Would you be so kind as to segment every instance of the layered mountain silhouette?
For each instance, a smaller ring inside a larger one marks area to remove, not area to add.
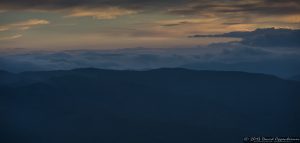
[[[25,72],[17,74],[1,71],[0,76],[0,133],[1,141],[9,143],[63,143],[70,142],[75,143],[90,142],[113,143],[164,143],[168,142],[179,143],[197,143],[242,142],[243,137],[248,136],[298,136],[300,131],[300,108],[299,104],[300,98],[300,82],[289,80],[285,80],[269,75],[240,72],[220,71],[200,71],[177,68],[171,69],[159,69],[146,71],[114,70],[105,70],[89,68],[64,71]]]

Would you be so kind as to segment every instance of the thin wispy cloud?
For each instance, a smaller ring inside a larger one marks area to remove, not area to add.
[[[110,8],[96,9],[74,9],[69,12],[71,13],[64,17],[92,17],[96,19],[112,19],[116,18],[120,16],[128,15],[137,13],[136,11],[124,9],[119,8],[115,7],[108,7]]]
[[[23,36],[23,34],[14,34],[17,33],[21,33],[32,28],[37,26],[50,24],[51,23],[47,20],[41,19],[28,19],[30,20],[21,21],[7,24],[3,25],[0,25],[0,30],[2,37],[0,37],[0,41],[8,41],[12,40],[17,39]],[[10,36],[4,32],[15,33],[11,36]]]
[[[26,30],[31,28],[32,27],[40,25],[46,25],[50,23],[48,20],[40,19],[29,19],[29,20],[17,22],[4,25],[0,25],[0,31],[13,30]]]
[[[17,34],[15,35],[3,37],[0,37],[0,41],[14,40],[15,39],[22,37],[22,35],[21,34]]]

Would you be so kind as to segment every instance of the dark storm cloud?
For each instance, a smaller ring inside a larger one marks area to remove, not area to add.
[[[72,8],[77,7],[97,8],[106,7],[118,7],[127,9],[142,10],[153,9],[157,9],[161,11],[168,11],[169,13],[178,14],[188,15],[192,14],[209,13],[225,13],[242,12],[262,14],[281,14],[299,14],[300,10],[300,4],[299,0],[262,0],[258,1],[254,0],[241,0],[237,1],[217,0],[212,1],[208,0],[147,0],[0,0],[0,9],[26,9],[49,10],[55,10]]]

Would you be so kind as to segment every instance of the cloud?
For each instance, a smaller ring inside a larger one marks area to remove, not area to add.
[[[22,37],[22,35],[21,34],[17,34],[15,35],[4,37],[0,37],[0,41],[3,41],[16,39]]]
[[[107,7],[109,8],[97,9],[77,9],[71,10],[67,16],[65,17],[94,17],[96,19],[113,19],[120,16],[133,14],[137,12],[136,11],[124,9],[119,8],[115,7]]]
[[[179,26],[184,25],[193,25],[206,24],[215,22],[218,20],[215,18],[207,18],[203,19],[195,18],[188,18],[190,19],[185,18],[185,19],[168,20],[162,20],[157,22],[159,25],[167,27]]]
[[[19,0],[7,1],[5,0],[0,2],[0,8],[7,10],[5,11],[14,10],[30,11],[41,12],[51,12],[62,13],[67,17],[92,17],[96,19],[113,19],[120,16],[132,14],[136,13],[139,11],[134,8],[130,6],[129,7],[125,6],[126,4],[122,1],[117,0],[109,1],[99,1],[93,0],[83,1],[85,0],[79,1],[73,1],[63,0],[57,1],[59,0],[49,1],[46,0],[42,1],[29,0],[23,1]]]
[[[205,14],[209,13],[220,14],[227,14],[236,13],[234,14],[241,13],[247,13],[267,15],[272,15],[276,14],[280,15],[291,14],[298,14],[300,11],[300,2],[297,0],[276,0],[272,1],[268,0],[249,0],[229,1],[217,0],[215,1],[202,0],[198,1],[191,1],[187,6],[183,7],[178,6],[177,8],[169,9],[170,13],[186,15],[194,14],[192,15],[204,13]]]
[[[187,34],[200,33],[221,33],[236,30],[254,30],[255,28],[272,27],[300,28],[299,20],[300,16],[300,4],[298,0],[239,0],[235,1],[225,0],[162,0],[77,0],[42,0],[38,1],[34,0],[2,0],[0,3],[0,8],[8,12],[11,11],[23,11],[38,12],[46,12],[58,14],[63,17],[75,18],[82,17],[90,17],[103,20],[106,19],[113,19],[132,14],[136,14],[138,16],[130,17],[131,19],[123,23],[119,22],[110,26],[132,28],[137,29],[135,33],[144,33],[144,31],[154,31],[158,33],[165,33],[165,35],[169,35],[182,36]],[[112,28],[107,31],[117,31]],[[6,29],[0,28],[0,32]],[[64,18],[61,23],[67,20]],[[120,35],[125,35],[128,33],[123,33]],[[98,30],[88,32],[92,33]]]
[[[230,28],[231,25],[236,31],[238,27],[243,26],[245,30],[247,29],[252,30],[256,28],[271,27],[300,28],[299,18],[300,8],[300,2],[297,0],[284,0],[286,1],[278,0],[271,1],[269,0],[250,0],[228,1],[217,0],[215,1],[193,1],[188,4],[180,6],[172,7],[168,9],[168,13],[176,15],[188,16],[192,16],[197,18],[215,18],[219,20],[217,21],[222,21],[221,26]]]
[[[190,24],[194,24],[186,21],[182,21],[182,22],[175,23],[161,24],[161,26],[170,27],[183,25]]]
[[[243,47],[239,48],[227,49],[223,49],[222,54],[228,56],[228,55],[231,56],[235,56],[236,58],[236,55],[243,56],[241,57],[248,56],[261,56],[270,54],[271,53],[267,51],[259,48]]]
[[[24,27],[22,26],[26,27],[29,27],[38,25],[42,25],[49,24],[50,22],[46,20],[40,19],[31,19],[29,20],[20,22],[9,24],[12,26],[17,26],[15,27],[19,26]]]
[[[30,20],[15,22],[16,23],[11,23],[3,25],[0,25],[0,32],[11,31],[18,32],[18,33],[22,31],[27,30],[33,27],[41,25],[45,25],[51,23],[47,20],[41,19],[28,19]],[[12,40],[17,39],[23,36],[22,34],[15,34],[11,36],[4,36],[0,37],[0,41],[8,41]]]
[[[165,1],[157,0],[146,1],[138,0],[78,0],[74,1],[66,0],[42,0],[38,1],[34,0],[2,0],[0,3],[1,7],[0,8],[6,10],[16,9],[39,10],[45,10],[49,11],[54,10],[72,9],[77,8],[84,8],[87,10],[91,8],[94,9],[98,9],[110,7],[117,7],[121,9],[136,10],[148,10],[168,12],[168,13],[184,15],[207,15],[211,14],[213,15],[218,14],[241,13],[269,15],[274,15],[299,14],[300,10],[300,2],[297,0],[246,0],[232,1],[216,0],[212,1],[208,0],[163,0]]]
[[[19,32],[30,29],[31,28],[36,26],[49,24],[50,22],[46,20],[42,19],[29,19],[29,20],[17,22],[3,25],[0,25],[0,32],[11,31],[16,32],[20,33]],[[5,41],[10,40],[17,39],[23,36],[22,34],[14,34],[16,35],[0,37],[0,41]]]
[[[9,28],[4,26],[2,27],[0,27],[0,32],[9,30]]]
[[[11,51],[6,55],[4,51],[0,53],[0,69],[20,72],[21,71],[41,69],[46,70],[68,69],[90,67],[109,69],[129,69],[140,70],[167,67],[183,67],[206,70],[229,70],[255,72],[259,72],[269,74],[273,74],[281,76],[292,76],[300,73],[300,52],[298,48],[287,50],[284,48],[268,48],[248,46],[246,45],[234,43],[222,43],[213,45],[198,47],[165,48],[134,48],[126,49],[104,50],[79,50],[57,51],[38,51],[34,52],[26,51],[21,52],[18,48],[17,52]]]
[[[17,22],[4,25],[0,25],[0,31],[15,30],[26,30],[31,28],[32,27],[40,25],[45,25],[51,23],[47,20],[41,19],[29,19],[29,20]]]
[[[157,0],[150,1],[146,1],[126,0],[108,0],[110,1],[104,0],[78,0],[74,1],[64,0],[42,0],[38,1],[34,0],[2,0],[1,3],[1,8],[4,9],[18,9],[39,10],[56,10],[69,9],[81,7],[88,8],[96,8],[113,7],[128,8],[133,9],[137,9],[140,7],[145,7],[147,3],[148,4],[150,4],[148,6],[152,4],[156,4],[157,7],[160,3],[164,3],[166,2],[161,2]],[[169,1],[171,0],[166,0]]]
[[[262,29],[257,29],[253,31],[239,31],[213,35],[196,35],[188,36],[192,38],[203,37],[225,37],[238,38],[242,38],[241,42],[240,43],[251,46],[268,47],[300,47],[300,43],[299,39],[300,35],[300,29],[292,30],[294,29],[288,29],[278,28],[280,29],[272,28],[266,28]]]

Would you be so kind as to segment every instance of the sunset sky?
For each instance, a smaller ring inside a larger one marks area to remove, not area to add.
[[[213,34],[234,31],[249,31],[258,28],[263,28],[270,27],[296,29],[300,28],[300,0],[213,0],[137,0],[0,0],[0,48],[7,48],[59,49],[97,48],[101,49],[118,48],[143,47],[168,47],[191,46],[206,44],[213,42],[233,40],[238,39],[203,38],[195,39],[187,38],[187,36],[195,34]]]

